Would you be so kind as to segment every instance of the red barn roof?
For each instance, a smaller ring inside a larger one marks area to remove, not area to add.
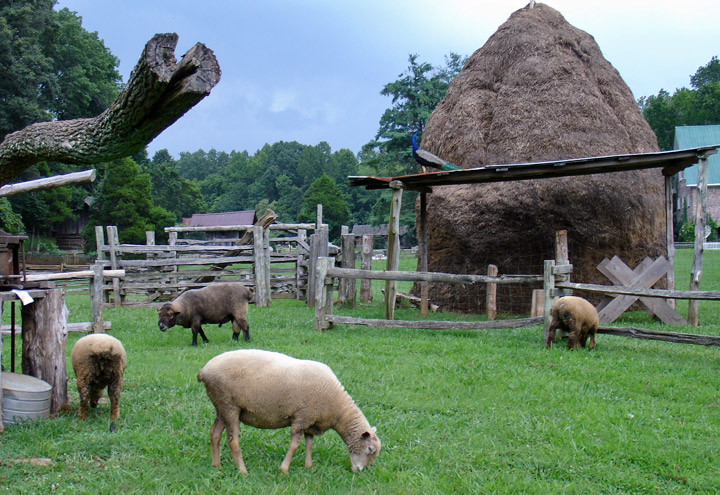
[[[240,211],[202,214],[194,214],[189,218],[184,218],[182,222],[182,226],[221,226],[244,225],[253,225],[257,219],[255,210]]]

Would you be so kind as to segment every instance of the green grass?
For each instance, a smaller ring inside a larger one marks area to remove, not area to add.
[[[410,494],[459,493],[556,493],[568,494],[645,493],[717,493],[720,427],[719,349],[599,335],[596,351],[569,352],[560,345],[544,350],[541,327],[482,331],[436,331],[343,326],[321,333],[313,331],[313,312],[298,301],[278,300],[269,309],[250,307],[251,346],[322,361],[330,365],[378,432],[384,446],[373,469],[352,475],[346,449],[338,435],[330,431],[315,442],[313,470],[304,470],[302,446],[285,476],[278,470],[288,443],[288,430],[260,430],[241,426],[240,441],[250,475],[240,476],[223,441],[220,470],[211,468],[208,433],[215,413],[195,375],[212,356],[247,344],[230,341],[230,327],[207,326],[210,344],[190,348],[190,330],[175,328],[161,334],[154,309],[106,309],[105,317],[113,323],[111,334],[122,340],[129,355],[117,431],[109,433],[109,403],[102,402],[85,423],[77,420],[78,397],[69,361],[69,410],[54,419],[7,427],[0,439],[0,493],[115,493]],[[720,284],[720,252],[707,252],[703,272],[703,289],[717,289]],[[701,334],[720,335],[718,304],[701,302]],[[68,295],[72,321],[89,320],[89,305],[84,295]],[[691,251],[678,251],[677,288],[687,288]],[[627,313],[618,324],[668,329],[640,312]],[[379,293],[374,305],[341,312],[366,317],[382,316]],[[36,467],[11,460],[35,457],[52,458],[50,467]],[[417,310],[398,310],[398,318],[417,318]],[[5,337],[2,362],[8,364],[9,344]],[[68,336],[67,355],[80,334]],[[469,318],[442,313],[431,318]],[[679,310],[686,313],[687,301],[679,301]],[[412,260],[406,260],[403,269],[413,269]],[[668,328],[688,332],[687,327]]]

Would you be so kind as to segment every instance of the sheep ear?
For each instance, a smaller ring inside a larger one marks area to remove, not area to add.
[[[371,435],[371,433],[367,431],[361,435],[362,440],[363,439],[366,439],[370,437]]]
[[[376,433],[376,427],[372,426],[374,427],[371,427],[372,432],[375,433]]]

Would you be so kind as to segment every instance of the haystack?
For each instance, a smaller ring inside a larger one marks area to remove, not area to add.
[[[489,164],[518,163],[606,155],[658,151],[656,136],[644,119],[628,86],[604,56],[592,36],[570,25],[559,12],[543,4],[517,11],[471,56],[428,121],[422,139],[422,147],[466,169]],[[460,186],[436,187],[428,197],[429,270],[454,273],[486,273],[488,263],[498,265],[500,273],[541,273],[544,259],[554,259],[555,231],[568,230],[571,261],[574,265],[573,282],[609,283],[595,268],[602,258],[617,255],[633,267],[645,256],[656,257],[665,253],[664,182],[658,170],[649,170],[552,179]],[[436,284],[430,288],[430,299],[444,307],[468,311],[484,311],[484,287]],[[498,311],[512,313],[528,313],[530,306],[530,289],[498,287]]]

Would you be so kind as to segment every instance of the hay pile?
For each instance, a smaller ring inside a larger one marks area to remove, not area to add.
[[[592,36],[569,25],[559,12],[541,3],[516,11],[468,61],[427,123],[422,139],[422,147],[466,169],[487,164],[517,163],[580,157],[658,151],[656,136],[643,118],[629,88],[601,52]],[[664,182],[658,169],[555,179],[434,188],[428,202],[429,270],[456,273],[485,273],[489,263],[498,265],[500,273],[541,273],[543,260],[554,258],[555,230],[568,229],[574,281],[608,283],[595,267],[606,256],[618,255],[632,267],[645,256],[655,257],[665,253],[664,212]],[[469,311],[484,311],[484,286],[468,290],[467,286],[436,284],[430,289],[431,300],[445,307]],[[530,309],[530,289],[501,289],[497,295],[500,312],[525,313]]]

